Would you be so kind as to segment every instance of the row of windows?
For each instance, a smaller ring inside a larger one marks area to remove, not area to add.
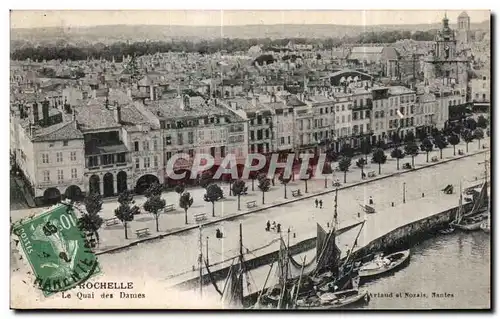
[[[398,106],[398,102],[403,103],[415,102],[415,96],[413,95],[406,95],[404,96],[400,96],[399,99],[397,97],[391,98],[387,100],[375,100],[373,103],[373,107],[376,108],[385,106],[389,105],[390,107],[397,106]],[[388,100],[388,103],[383,103]]]
[[[280,140],[280,145],[290,145],[291,143],[291,136],[288,136],[285,140],[285,137],[281,137]],[[284,142],[288,141],[287,142],[287,143]]]
[[[352,115],[352,119],[354,120],[358,120],[358,114],[360,120],[366,118],[364,117],[369,118],[370,116],[370,110],[366,110],[364,111],[354,111]]]
[[[42,153],[41,155],[43,164],[49,164],[50,162],[50,158],[49,153]],[[56,163],[63,163],[63,152],[56,152]],[[76,151],[71,151],[70,154],[70,161],[76,161]]]
[[[269,129],[264,129],[266,130],[260,129],[256,131],[252,130],[250,132],[250,140],[253,141],[256,139],[258,140],[267,139],[270,137],[270,133]],[[230,139],[231,141],[231,138]]]
[[[143,160],[143,168],[150,168],[151,166],[151,158],[149,157],[144,157]],[[159,156],[153,156],[153,167],[156,168],[159,166],[158,157]],[[135,167],[136,169],[140,169],[140,158],[135,158]]]
[[[400,127],[406,127],[413,126],[414,124],[414,118],[412,117],[413,118],[397,119],[393,120],[389,120],[389,129]]]
[[[44,182],[50,182],[51,180],[51,175],[49,170],[45,170],[44,172],[43,170],[43,178]],[[64,180],[64,169],[58,169],[57,172],[57,180],[60,182]],[[72,168],[70,173],[71,179],[77,179],[78,177],[78,171],[76,168]]]
[[[149,141],[142,141],[142,151],[149,151],[150,149],[150,145]],[[158,150],[158,141],[155,137],[152,141],[153,145],[153,150],[156,151]],[[139,147],[139,143],[140,142],[136,141],[134,143],[134,151],[136,152],[140,151]]]

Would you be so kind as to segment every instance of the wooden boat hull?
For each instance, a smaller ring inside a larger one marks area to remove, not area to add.
[[[481,230],[486,231],[484,232],[490,233],[490,225],[487,223],[482,223],[480,226]]]
[[[468,231],[476,231],[481,229],[481,227],[482,221],[480,222],[478,222],[470,224],[454,224],[454,228],[455,227],[461,230]]]
[[[481,225],[485,222],[485,218],[486,220],[487,216],[483,214],[481,215],[477,215],[473,217],[468,217],[476,219],[476,221],[468,223],[464,223],[464,222],[456,224],[457,223],[452,224],[453,227],[466,231],[476,231],[481,229]]]
[[[450,226],[447,228],[438,230],[437,232],[440,234],[447,235],[453,233],[455,230],[455,228]]]
[[[363,266],[359,271],[359,276],[362,281],[366,282],[367,280],[374,279],[381,276],[396,270],[402,267],[409,262],[410,250],[405,250],[384,256],[384,258],[397,258],[396,260],[391,262],[391,264],[387,267],[381,267],[373,269],[363,269]]]
[[[324,310],[344,308],[352,306],[357,304],[364,303],[368,303],[370,299],[369,295],[367,290],[361,290],[354,294],[349,296],[342,300],[334,300],[330,302],[325,302],[321,304],[317,305],[297,305],[295,309],[304,310]],[[335,294],[340,294],[344,292],[339,292]]]

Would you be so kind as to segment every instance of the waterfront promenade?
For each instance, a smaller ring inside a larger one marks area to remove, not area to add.
[[[484,171],[484,167],[477,164],[485,159],[483,153],[449,162],[383,179],[356,187],[340,190],[338,204],[340,226],[349,225],[363,218],[363,214],[358,218],[357,214],[361,211],[359,205],[364,203],[370,195],[374,197],[376,210],[384,213],[367,216],[368,222],[358,241],[360,247],[400,223],[402,217],[404,222],[419,219],[430,213],[430,208],[439,205],[452,205],[458,203],[458,195],[444,195],[440,190],[448,184],[453,184],[457,190],[461,180],[466,187],[468,183],[477,183],[476,178],[480,179]],[[278,249],[277,234],[263,231],[267,220],[281,222],[284,232],[289,226],[296,237],[290,237],[290,245],[316,235],[316,221],[326,227],[326,223],[331,221],[333,214],[333,192],[321,196],[324,202],[324,209],[314,208],[313,198],[279,206],[228,221],[222,221],[203,228],[203,246],[208,235],[208,256],[211,264],[221,262],[220,267],[230,265],[227,261],[238,254],[238,224],[243,223],[243,238],[245,249],[245,258],[249,259]],[[137,244],[138,245],[113,253],[100,254],[99,260],[103,272],[99,280],[110,280],[110,278],[123,278],[144,284],[151,290],[150,281],[154,279],[156,287],[164,289],[196,276],[199,272],[192,272],[192,266],[197,265],[199,231],[195,229],[159,239]],[[261,288],[268,271],[268,265],[252,270],[248,294]],[[359,228],[348,232],[339,237],[339,247],[344,251],[351,246]],[[215,238],[215,228],[220,228],[224,233],[224,238],[220,240]],[[402,184],[406,182],[406,204],[402,203]],[[116,236],[123,236],[123,228],[112,229]],[[425,166],[425,155],[418,155],[422,161],[416,167]],[[348,178],[354,179],[359,173],[357,167]],[[388,170],[391,161],[383,166],[383,172]],[[206,293],[210,294],[212,287],[206,286]],[[260,194],[256,192],[255,198],[260,200]],[[106,235],[106,226],[100,232]],[[271,194],[266,194],[268,199],[273,200]],[[395,208],[389,208],[394,200]],[[278,191],[282,197],[282,190],[281,186]],[[317,186],[318,192],[325,189]],[[472,143],[468,149],[474,151]],[[312,256],[311,251],[304,254]],[[301,188],[304,182],[298,182]],[[426,196],[421,198],[422,191]],[[235,203],[235,199],[227,203]]]
[[[161,215],[159,219],[159,233],[157,233],[154,217],[143,210],[128,226],[129,239],[124,239],[124,229],[121,223],[113,226],[103,226],[99,231],[101,241],[97,251],[103,252],[128,245],[138,240],[135,234],[135,230],[149,227],[153,237],[192,228],[198,224],[193,219],[194,214],[205,213],[207,217],[206,223],[238,215],[242,213],[274,206],[293,201],[296,202],[281,207],[286,210],[298,209],[296,200],[333,189],[332,180],[338,178],[343,186],[353,185],[361,182],[361,170],[355,164],[357,158],[353,158],[350,170],[347,174],[347,183],[343,184],[343,172],[338,172],[327,177],[327,188],[325,189],[324,177],[314,178],[308,181],[308,191],[306,195],[304,181],[296,180],[287,184],[287,199],[284,199],[284,189],[277,179],[269,192],[265,193],[265,205],[262,205],[262,194],[257,187],[257,180],[255,184],[255,191],[251,191],[251,181],[247,181],[248,195],[241,197],[241,210],[237,211],[237,198],[229,195],[229,184],[225,183],[221,184],[226,198],[215,203],[215,218],[213,217],[211,203],[204,202],[203,197],[205,190],[201,188],[188,189],[195,202],[188,212],[188,225],[185,224],[184,211],[178,207],[179,195],[173,191],[162,194],[167,204],[174,204],[175,210]],[[386,150],[387,163],[382,165],[381,175],[386,176],[398,172],[395,159],[390,158],[390,150]],[[117,200],[104,200],[101,216],[105,219],[114,217],[114,211],[118,206]],[[36,208],[11,211],[11,216],[13,221],[44,210],[44,208]],[[433,163],[427,163],[425,153],[415,156],[415,167],[419,168]],[[443,149],[443,160],[460,157],[457,155],[453,157],[453,147]],[[402,169],[403,163],[411,163],[411,157],[400,160],[400,172],[407,176],[408,171]],[[408,196],[417,196],[418,194],[409,179],[408,186]],[[378,164],[370,164],[365,168],[365,172],[374,171],[378,177]],[[301,207],[312,208],[314,199],[303,199]],[[469,155],[478,151],[477,141],[469,144]],[[256,200],[257,207],[250,210],[246,208],[246,202]],[[142,206],[145,201],[144,196],[138,196],[135,198],[137,205]],[[292,197],[292,190],[298,189],[302,192],[302,197]],[[324,208],[331,206],[331,199],[323,198]],[[439,159],[439,150],[434,150],[429,155],[429,159],[436,155]],[[359,196],[364,196],[363,192],[357,190],[357,201],[360,201]],[[466,150],[463,143],[456,146],[456,148]],[[489,138],[482,140],[481,144],[488,145]],[[267,221],[266,217],[262,216],[262,226]],[[401,194],[403,188],[400,184],[401,190],[394,194]],[[375,194],[366,194],[367,198],[371,195],[375,198]],[[284,230],[289,226],[282,223]],[[270,216],[271,222],[276,219]],[[393,200],[398,201],[398,195]],[[370,162],[371,154],[368,158]]]

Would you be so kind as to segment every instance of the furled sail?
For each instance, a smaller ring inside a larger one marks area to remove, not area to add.
[[[487,198],[487,187],[486,183],[483,183],[481,190],[479,194],[479,195],[474,202],[474,204],[472,210],[468,213],[464,215],[464,217],[471,216],[477,213],[480,208],[483,207],[485,202]]]
[[[229,271],[228,275],[222,296],[222,303],[224,308],[235,309],[241,309],[243,306],[243,273],[241,263],[236,265],[232,265]]]
[[[331,270],[336,268],[339,262],[341,253],[340,249],[337,246],[335,241],[336,237],[335,231],[331,231],[329,234],[323,246],[321,253],[317,258],[317,264],[316,271],[327,270],[325,269]]]

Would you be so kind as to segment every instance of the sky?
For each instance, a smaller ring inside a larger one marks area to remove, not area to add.
[[[143,10],[117,11],[79,11],[73,10],[69,11],[36,11],[12,10],[11,15],[11,28],[73,27],[83,27],[87,26],[124,24],[129,25],[175,25],[198,26],[243,25],[268,24],[322,24],[355,25],[406,24],[421,24],[440,23],[445,13],[444,10],[430,10],[426,11],[420,10],[350,10],[336,11],[324,10],[320,11],[316,10],[274,11],[242,10],[236,11],[226,10],[211,11],[194,10],[162,11],[158,10],[150,11]],[[484,10],[466,10],[472,23],[478,23],[490,19],[490,11]],[[463,10],[449,10],[445,12],[452,23],[456,23],[457,17]]]

